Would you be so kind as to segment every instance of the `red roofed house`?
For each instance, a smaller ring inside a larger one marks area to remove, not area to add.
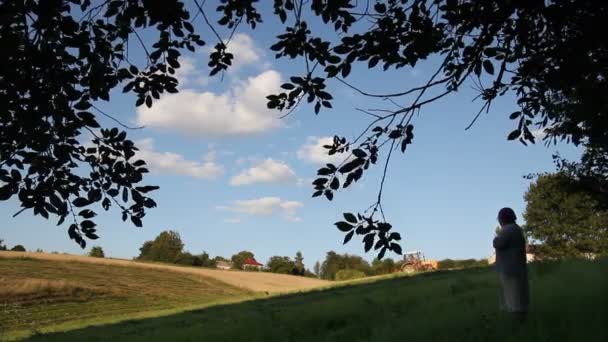
[[[253,258],[247,258],[243,264],[243,269],[245,270],[249,269],[250,270],[261,270],[263,266],[264,265],[258,262]]]

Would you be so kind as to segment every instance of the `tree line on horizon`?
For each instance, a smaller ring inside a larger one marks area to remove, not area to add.
[[[261,268],[244,268],[245,261],[250,258],[256,261],[254,252],[244,250],[236,253],[229,258],[218,256],[212,258],[206,251],[200,254],[193,254],[184,250],[184,244],[179,233],[175,231],[169,230],[161,232],[154,240],[144,242],[140,250],[140,254],[135,260],[144,261],[163,262],[189,266],[215,268],[219,261],[229,262],[232,269],[238,270],[259,271],[300,276],[313,277],[328,280],[346,280],[370,276],[389,274],[399,271],[402,265],[402,261],[389,258],[381,260],[376,258],[370,263],[359,255],[341,254],[332,251],[327,252],[325,259],[321,262],[317,261],[311,271],[304,266],[304,258],[301,252],[297,251],[294,258],[287,256],[271,256]],[[479,266],[483,264],[484,260],[455,260],[447,259],[439,263],[441,268],[462,268]]]

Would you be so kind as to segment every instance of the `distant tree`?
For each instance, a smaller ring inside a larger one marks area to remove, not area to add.
[[[314,265],[313,269],[313,273],[315,274],[317,278],[320,278],[321,274],[321,265],[319,261],[317,261]]]
[[[146,241],[140,249],[140,254],[138,259],[143,260],[156,261],[172,263],[177,261],[182,253],[183,247],[184,245],[178,232],[174,231],[163,231],[152,241]]]
[[[603,147],[586,144],[584,151],[581,156],[581,160],[577,162],[569,161],[563,158],[558,154],[553,156],[554,160],[559,172],[577,181],[577,185],[585,192],[594,197],[598,205],[600,205],[602,210],[608,210],[608,146]]]
[[[351,269],[344,269],[339,271],[338,271],[335,276],[335,280],[340,281],[356,279],[365,277],[366,275],[365,273],[359,270]]]
[[[4,240],[2,239],[0,239],[0,251],[5,251],[7,250],[7,246],[4,244]]]
[[[177,256],[173,262],[177,264],[189,266],[201,266],[201,259],[196,256],[195,256],[188,252],[182,252]]]
[[[380,260],[376,258],[372,261],[372,267],[374,275],[380,275],[393,273],[396,269],[396,266],[394,260],[390,258],[388,258],[381,260]]]
[[[92,247],[89,253],[89,256],[92,257],[104,258],[105,256],[105,254],[101,246],[95,246],[93,247]]]
[[[37,248],[36,251],[36,253],[44,253],[44,250],[39,248]]]
[[[146,260],[150,258],[151,256],[151,252],[153,244],[153,241],[145,241],[142,246],[142,247],[139,248],[140,252],[139,256],[136,259],[142,260]]]
[[[311,278],[318,278],[318,276],[314,273],[309,270],[310,269],[305,269],[304,272],[303,276]]]
[[[273,256],[269,258],[269,259],[266,265],[266,270],[273,273],[291,274],[296,269],[296,265],[294,261],[290,257],[286,256]]]
[[[200,266],[204,267],[215,268],[216,267],[216,263],[217,257],[212,259],[208,253],[206,252],[204,252],[199,255],[198,256],[201,262],[201,264]]]
[[[299,251],[297,251],[294,264],[295,268],[293,272],[296,275],[304,275],[305,271],[305,266],[303,261],[304,259],[302,253]]]
[[[231,258],[232,263],[232,268],[235,269],[242,269],[243,267],[244,262],[249,258],[254,258],[254,254],[252,252],[248,251],[242,251],[233,255]]]
[[[359,256],[346,254],[338,254],[333,251],[328,252],[324,261],[321,266],[321,279],[335,280],[336,274],[341,270],[345,270],[349,269],[361,271],[366,275],[372,275],[373,273],[372,269],[368,262]]]
[[[26,250],[24,246],[22,245],[15,245],[11,250],[11,251],[26,252]]]
[[[531,239],[540,243],[538,251],[539,256],[556,257],[579,257],[587,255],[588,253],[601,254],[608,251],[608,211],[602,204],[596,193],[581,185],[580,181],[564,173],[540,175],[530,186],[525,195],[526,207],[524,215],[526,232]]]

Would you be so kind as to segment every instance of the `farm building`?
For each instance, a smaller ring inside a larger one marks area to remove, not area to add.
[[[246,270],[261,270],[263,266],[264,265],[258,262],[253,258],[247,258],[243,264],[243,269]]]
[[[220,260],[221,261],[217,261],[216,266],[216,268],[220,269],[227,270],[232,268],[232,262],[228,261],[224,261]]]

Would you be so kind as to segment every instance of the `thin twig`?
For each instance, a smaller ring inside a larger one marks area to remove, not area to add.
[[[101,114],[109,118],[117,123],[121,126],[126,129],[133,130],[137,130],[145,128],[145,126],[133,127],[127,125],[123,123],[119,120],[112,116],[113,115],[108,114],[100,109],[94,105],[90,105]]]
[[[404,96],[424,89],[430,87],[449,81],[451,78],[447,77],[437,81],[428,83],[426,85],[413,88],[403,92],[398,93],[386,94],[375,94],[366,92],[345,81],[345,80],[339,77],[336,77],[337,80],[352,89],[358,92],[362,95],[373,97],[383,98],[398,97]]]
[[[215,35],[220,43],[225,46],[222,39],[218,33],[210,22],[203,9],[201,4],[199,4],[198,0],[194,0],[194,2],[198,8],[205,21],[208,26],[212,31]],[[203,6],[205,2],[206,1],[203,1]]]

